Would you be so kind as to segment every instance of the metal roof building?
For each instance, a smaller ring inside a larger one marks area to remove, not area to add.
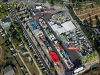
[[[62,34],[60,33],[65,33],[66,32],[65,28],[60,25],[56,24],[52,23],[54,22],[49,22],[49,23],[51,27],[57,34],[58,35]]]
[[[74,24],[70,21],[66,21],[68,22],[65,22],[61,24],[66,30],[67,31],[68,31],[72,30],[76,28]]]
[[[9,66],[4,69],[3,70],[3,75],[14,75],[15,73],[12,67],[12,66],[9,65]]]
[[[67,31],[63,28],[65,27],[60,27],[62,28],[58,28],[56,31],[56,32],[59,36],[61,33],[65,33]]]

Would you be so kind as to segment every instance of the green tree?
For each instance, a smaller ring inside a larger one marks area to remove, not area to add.
[[[76,9],[77,7],[79,11],[80,10],[82,9],[82,3],[78,1],[77,3],[76,1]]]

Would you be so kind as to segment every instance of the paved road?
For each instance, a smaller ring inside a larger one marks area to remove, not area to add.
[[[37,48],[34,44],[34,43],[29,36],[26,30],[26,28],[25,30],[22,24],[16,15],[14,11],[11,11],[11,12],[18,22],[23,31],[29,42],[30,42],[35,53],[36,55],[37,53],[37,55],[40,59],[42,62],[44,66],[47,71],[48,74],[51,75],[52,75],[52,74],[49,69],[42,57]]]

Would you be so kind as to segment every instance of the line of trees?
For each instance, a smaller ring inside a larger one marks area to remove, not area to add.
[[[48,0],[48,1],[51,5],[52,6],[56,5],[54,4],[60,4],[58,3],[62,4],[63,2],[63,0]]]

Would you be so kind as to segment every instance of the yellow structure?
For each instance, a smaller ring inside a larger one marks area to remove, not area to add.
[[[60,70],[60,67],[58,66],[55,67],[59,70]]]

